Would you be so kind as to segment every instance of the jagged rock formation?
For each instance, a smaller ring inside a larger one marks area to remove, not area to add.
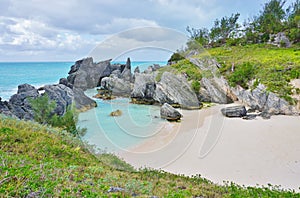
[[[285,115],[299,115],[299,113],[297,110],[294,106],[289,105],[289,103],[283,99],[278,97],[276,94],[267,91],[265,86],[261,84],[259,84],[253,91],[249,90],[244,90],[243,88],[239,87],[233,89],[233,91],[237,97],[239,101],[248,106],[253,110],[258,110],[258,111],[267,113],[272,115],[276,115],[280,114]]]
[[[188,57],[189,61],[195,65],[199,67],[203,74],[203,76],[200,82],[200,87],[201,87],[199,91],[198,97],[201,102],[210,102],[224,104],[232,103],[235,98],[231,91],[231,89],[228,83],[224,78],[219,72],[218,68],[220,67],[216,60],[209,58],[203,58],[203,59]]]
[[[160,112],[161,118],[166,119],[169,121],[177,121],[181,119],[182,115],[173,107],[167,103],[164,103],[160,110]]]
[[[150,104],[158,103],[162,105],[162,104],[167,103],[173,106],[179,107],[187,109],[200,109],[200,104],[195,93],[193,91],[190,86],[187,82],[186,78],[174,74],[169,72],[163,72],[160,82],[156,82],[154,73],[146,74],[148,73],[138,74],[140,73],[135,74],[135,81],[133,90],[131,94],[132,101],[135,103]]]

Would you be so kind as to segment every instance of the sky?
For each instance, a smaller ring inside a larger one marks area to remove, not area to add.
[[[138,28],[138,31],[129,31],[131,38],[127,38],[127,42],[123,43],[117,42],[113,47],[118,48],[121,44],[136,43],[136,34],[148,37],[149,39],[156,40],[157,32],[153,33],[149,32],[145,33],[143,27],[152,27],[166,29],[169,35],[173,33],[178,34],[187,35],[186,28],[188,26],[197,28],[210,27],[215,19],[230,15],[239,12],[241,21],[258,14],[263,5],[268,0],[173,0],[61,0],[0,0],[0,62],[9,61],[74,61],[89,56],[98,45],[103,46],[107,41],[114,42],[122,32]],[[139,39],[139,45],[142,42],[149,42]],[[290,4],[293,0],[288,0],[286,4]],[[148,59],[141,56],[140,59]],[[140,27],[143,31],[139,31]]]

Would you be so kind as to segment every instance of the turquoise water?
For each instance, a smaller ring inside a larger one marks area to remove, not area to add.
[[[67,76],[70,69],[70,66],[74,63],[68,62],[26,62],[8,63],[0,62],[0,97],[4,100],[8,100],[11,96],[17,92],[17,86],[21,84],[28,83],[38,87],[47,84],[51,84],[58,83],[59,79]]]
[[[104,101],[100,99],[96,99],[98,107],[83,113],[80,113],[78,125],[82,128],[87,128],[87,134],[82,138],[91,144],[97,146],[101,151],[114,152],[125,150],[140,143],[147,138],[152,137],[159,129],[161,121],[159,114],[160,108],[156,106],[130,104],[128,98],[119,98],[111,101]],[[122,111],[122,116],[118,117],[111,117],[109,113],[118,109]],[[97,90],[89,90],[85,93],[91,97],[96,94]]]
[[[111,101],[96,100],[98,107],[89,111],[80,114],[78,125],[82,128],[87,128],[87,132],[83,139],[89,143],[94,145],[102,151],[115,152],[130,148],[140,143],[148,137],[154,135],[156,131],[158,131],[162,121],[159,117],[159,107],[155,106],[140,105],[130,104],[129,99],[123,98],[119,98]],[[67,76],[70,68],[74,63],[70,62],[35,62],[31,63],[28,62],[24,63],[0,63],[0,97],[4,100],[8,100],[10,96],[16,93],[18,85],[26,83],[31,84],[37,87],[47,84],[57,83],[60,78]],[[154,63],[162,65],[166,65],[166,62],[153,61],[155,62],[132,62],[132,71],[138,65],[142,71]],[[110,117],[109,114],[113,111],[119,109],[123,112],[123,115],[119,117]],[[96,92],[96,90],[88,90],[87,94],[92,97]],[[123,64],[124,62],[118,62]]]

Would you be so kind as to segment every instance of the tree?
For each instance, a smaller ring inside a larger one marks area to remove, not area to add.
[[[286,15],[284,8],[283,10],[284,4],[287,2],[284,0],[271,0],[268,2],[264,4],[263,10],[260,11],[260,14],[258,18],[258,21],[260,32],[268,35],[277,33],[283,30],[283,21]]]
[[[200,44],[204,46],[208,45],[209,41],[209,33],[208,29],[204,28],[198,29],[192,28],[191,29],[188,25],[186,29],[187,31],[190,35],[190,37],[191,39],[196,41]]]
[[[209,35],[212,42],[219,42],[222,44],[224,44],[228,38],[232,38],[236,36],[237,31],[239,27],[239,25],[237,22],[239,18],[240,14],[238,13],[234,14],[233,14],[229,17],[222,17],[221,20],[217,19],[215,20],[214,25],[211,29]]]
[[[46,93],[42,96],[38,97],[34,99],[30,98],[29,101],[29,102],[34,113],[34,120],[39,123],[42,124],[46,124],[50,122],[52,115],[53,117],[53,112],[56,107],[56,103],[54,101],[50,101],[48,96]]]

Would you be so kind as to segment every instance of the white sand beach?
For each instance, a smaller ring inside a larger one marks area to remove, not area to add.
[[[156,134],[131,150],[120,153],[121,157],[136,167],[148,167],[164,170],[173,173],[189,175],[194,175],[198,174],[216,183],[222,184],[225,181],[232,181],[241,185],[266,185],[270,183],[273,185],[281,185],[282,188],[299,191],[300,183],[300,117],[288,116],[274,116],[269,120],[263,120],[260,116],[253,120],[244,120],[237,118],[226,118],[220,113],[220,109],[225,105],[218,105],[213,107],[205,109],[193,111],[182,111],[183,118],[181,123],[165,123]]]

